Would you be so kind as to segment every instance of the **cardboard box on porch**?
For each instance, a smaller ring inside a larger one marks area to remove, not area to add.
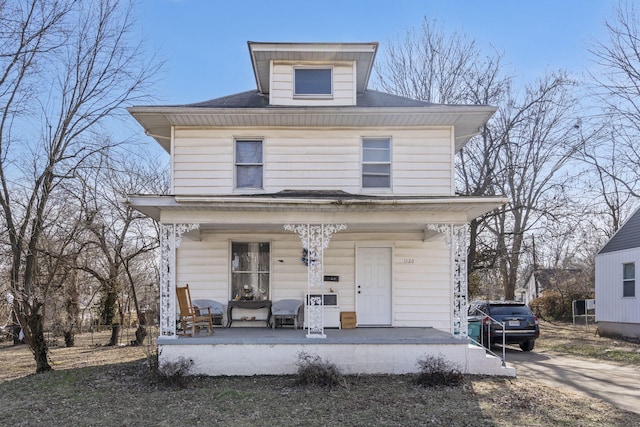
[[[351,329],[356,327],[356,313],[354,312],[340,312],[340,316],[341,328],[344,329]]]

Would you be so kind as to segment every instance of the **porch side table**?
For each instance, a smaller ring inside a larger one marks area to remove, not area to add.
[[[232,311],[234,307],[245,309],[256,309],[267,308],[268,312],[266,322],[266,326],[269,327],[271,315],[271,310],[272,300],[263,300],[259,301],[253,300],[229,300],[227,308],[227,323],[226,327],[230,327],[233,320],[232,315]]]

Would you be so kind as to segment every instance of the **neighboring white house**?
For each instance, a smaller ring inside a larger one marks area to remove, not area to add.
[[[189,284],[194,298],[214,299],[226,305],[234,301],[255,301],[257,306],[273,301],[293,298],[307,301],[303,344],[294,345],[292,351],[311,343],[317,347],[329,341],[327,331],[340,326],[339,312],[355,312],[358,329],[381,327],[398,334],[422,328],[445,337],[457,337],[457,350],[435,346],[433,352],[458,352],[466,371],[482,373],[484,369],[470,364],[466,342],[466,237],[468,221],[505,203],[500,197],[463,197],[455,195],[455,155],[494,113],[495,107],[479,105],[436,105],[367,89],[378,43],[247,43],[258,89],[190,105],[132,107],[128,111],[171,156],[171,195],[131,195],[126,202],[160,223],[162,236],[160,356],[168,360],[182,356],[196,360],[196,372],[211,374],[291,373],[294,364],[270,345],[258,351],[263,355],[251,358],[247,345],[236,350],[220,346],[223,334],[242,333],[240,327],[259,325],[248,320],[268,317],[268,307],[257,311],[234,307],[232,328],[219,329],[212,338],[176,338],[175,286]],[[388,364],[379,348],[358,356],[354,346],[334,354],[332,361],[352,372],[397,372],[415,369],[415,359],[398,363],[420,349],[389,347]],[[332,305],[322,306],[323,299],[306,299],[307,294],[333,294]],[[267,357],[280,358],[278,367],[267,367]]]
[[[640,296],[637,282],[640,263],[640,208],[626,221],[597,254],[595,260],[596,284],[596,318],[599,333],[604,336],[617,336],[640,337]]]

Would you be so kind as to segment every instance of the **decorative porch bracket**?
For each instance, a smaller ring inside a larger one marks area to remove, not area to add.
[[[468,227],[466,224],[462,225],[448,224],[428,224],[427,229],[443,234],[445,242],[450,249],[452,270],[451,275],[453,282],[452,296],[453,302],[453,307],[452,324],[455,338],[466,338],[468,335],[468,319],[467,315],[468,297],[467,268],[467,250],[468,246],[467,241]]]
[[[305,303],[307,307],[307,316],[305,320],[307,324],[307,338],[326,338],[324,331],[324,285],[323,260],[324,250],[328,247],[332,234],[346,229],[346,224],[323,224],[319,225],[303,224],[285,224],[284,229],[298,234],[301,240],[303,248],[307,251],[306,261],[308,274],[308,297]]]
[[[199,224],[160,224],[161,269],[160,270],[160,336],[168,338],[176,338],[176,249],[180,246],[183,234],[199,228]]]

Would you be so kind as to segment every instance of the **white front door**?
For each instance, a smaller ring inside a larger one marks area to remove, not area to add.
[[[370,248],[357,248],[357,269],[356,300],[357,322],[358,326],[390,325],[392,316],[391,305],[391,247],[374,247]]]

